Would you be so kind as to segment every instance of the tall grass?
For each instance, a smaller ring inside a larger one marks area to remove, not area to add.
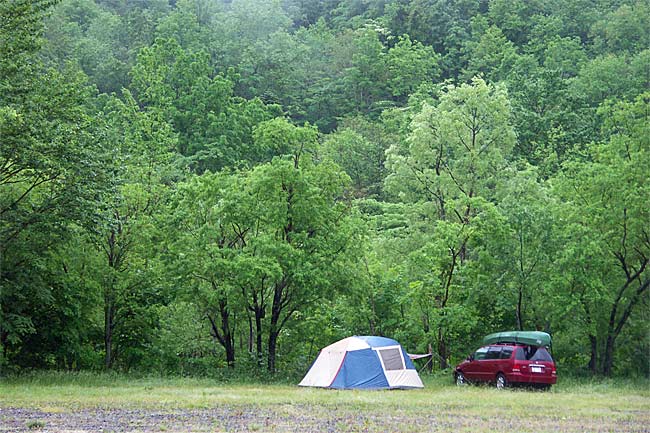
[[[263,379],[241,375],[206,377],[163,376],[152,374],[109,372],[95,372],[35,371],[24,374],[0,378],[0,387],[8,385],[17,386],[69,386],[88,387],[171,386],[182,386],[207,387],[229,385],[262,385],[291,386],[296,384],[297,380],[268,376]],[[571,392],[578,390],[585,392],[599,392],[603,393],[612,392],[639,392],[643,394],[650,394],[650,378],[640,377],[635,378],[627,377],[609,377],[561,376],[558,380],[558,384],[553,387],[554,392]],[[429,374],[420,374],[427,390],[439,390],[453,385],[452,373],[448,372]]]

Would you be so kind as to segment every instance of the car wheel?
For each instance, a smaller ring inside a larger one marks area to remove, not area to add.
[[[501,373],[498,373],[496,377],[496,383],[495,381],[496,387],[497,389],[501,389],[505,388],[507,383],[506,380],[505,376]]]
[[[456,372],[455,377],[455,381],[457,386],[461,386],[466,385],[467,382],[466,382],[464,374],[461,372]]]

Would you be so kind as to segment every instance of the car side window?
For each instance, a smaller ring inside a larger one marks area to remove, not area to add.
[[[486,356],[488,349],[487,347],[484,347],[480,348],[475,352],[474,357],[475,360],[482,360],[486,358]]]
[[[510,359],[511,356],[513,351],[513,348],[509,347],[504,347],[501,352],[500,355],[500,359]]]
[[[485,359],[499,359],[502,347],[498,346],[490,346]]]

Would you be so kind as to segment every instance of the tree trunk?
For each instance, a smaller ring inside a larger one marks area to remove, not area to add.
[[[235,333],[231,332],[230,315],[226,301],[222,300],[220,303],[220,313],[222,321],[222,329],[223,333],[224,347],[226,351],[226,361],[229,368],[234,368],[235,364],[235,347],[234,334]]]
[[[226,346],[225,351],[226,349],[226,361],[229,368],[234,368],[235,366],[235,348],[234,344],[231,344]]]
[[[276,370],[276,363],[275,365],[276,357],[277,340],[278,338],[279,332],[275,331],[271,331],[269,334],[268,349],[268,353],[267,366],[269,373],[274,374]]]
[[[111,230],[106,240],[107,242],[105,251],[110,274],[108,278],[107,284],[104,288],[104,311],[105,315],[104,328],[104,335],[105,357],[104,365],[105,369],[109,370],[113,367],[115,356],[113,342],[114,332],[116,325],[117,301],[116,291],[117,281],[116,273],[118,273],[124,258],[124,252],[119,245],[119,238],[122,233],[122,227],[119,213],[115,212],[115,219],[120,222],[117,228]]]
[[[598,355],[597,338],[593,335],[589,335],[591,351],[590,359],[588,364],[588,368],[593,374],[597,374],[598,370]]]
[[[641,264],[641,266],[634,275],[629,274],[623,260],[621,260],[628,276],[626,283],[621,288],[615,301],[612,305],[609,322],[605,350],[603,360],[603,374],[610,377],[613,371],[615,341],[629,318],[635,306],[640,300],[642,295],[647,291],[650,286],[650,279],[642,281],[640,277],[649,262],[646,258]],[[632,293],[622,313],[618,316],[618,310],[621,305],[626,290],[634,281],[638,281],[640,286]]]
[[[289,311],[281,322],[281,313],[286,305],[288,295],[285,292],[289,284],[286,279],[283,279],[275,285],[274,289],[273,302],[271,308],[271,315],[269,327],[268,353],[267,366],[269,373],[275,373],[275,362],[278,337],[283,325],[287,321],[291,314]]]
[[[249,324],[247,343],[247,351],[252,354],[253,352],[253,345],[254,333],[253,322],[249,314],[248,316],[248,326]]]
[[[263,337],[262,320],[264,316],[264,312],[257,308],[255,310],[256,342],[256,351],[257,363],[258,367],[262,367],[263,353]]]
[[[604,356],[603,365],[603,374],[606,376],[611,376],[613,369],[613,358],[615,342],[616,335],[608,335],[606,342],[605,352]]]
[[[598,341],[596,335],[590,332],[588,336],[590,344],[590,352],[591,350],[590,359],[588,365],[588,369],[594,374],[598,374]],[[580,296],[580,300],[583,306],[585,312],[585,316],[586,324],[587,329],[592,329],[592,325],[591,310],[587,302],[584,297],[585,291],[583,290]]]
[[[444,370],[444,369],[448,368],[448,364],[447,359],[448,356],[446,343],[441,330],[439,330],[438,337],[438,353],[440,360],[440,370]]]
[[[277,342],[279,332],[278,325],[280,317],[281,307],[282,301],[281,303],[284,282],[279,283],[281,284],[276,285],[275,290],[270,323],[268,344],[267,365],[268,372],[272,374],[275,373],[275,362]]]
[[[115,327],[115,308],[114,301],[106,294],[105,299],[104,314],[105,312],[104,331],[104,339],[105,355],[104,366],[106,370],[110,370],[113,365],[113,331]]]
[[[517,305],[516,316],[517,326],[519,331],[523,331],[523,319],[522,314],[523,292],[523,287],[520,286],[518,292],[518,300]]]
[[[235,364],[235,334],[234,329],[231,329],[230,313],[228,309],[227,299],[221,299],[219,302],[219,313],[221,320],[218,326],[214,316],[213,318],[208,312],[206,316],[210,322],[212,335],[222,346],[226,352],[226,361],[229,368],[234,368]]]

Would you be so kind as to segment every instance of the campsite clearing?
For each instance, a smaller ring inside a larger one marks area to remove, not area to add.
[[[499,391],[485,387],[455,387],[449,378],[425,378],[425,389],[404,391],[343,391],[307,388],[283,385],[217,384],[209,380],[177,379],[116,379],[96,380],[63,376],[56,380],[22,379],[0,383],[0,432],[164,432],[387,432],[462,431],[485,432],[489,431],[650,432],[650,393],[647,382],[641,384],[608,382],[563,383],[548,392],[517,390]]]

